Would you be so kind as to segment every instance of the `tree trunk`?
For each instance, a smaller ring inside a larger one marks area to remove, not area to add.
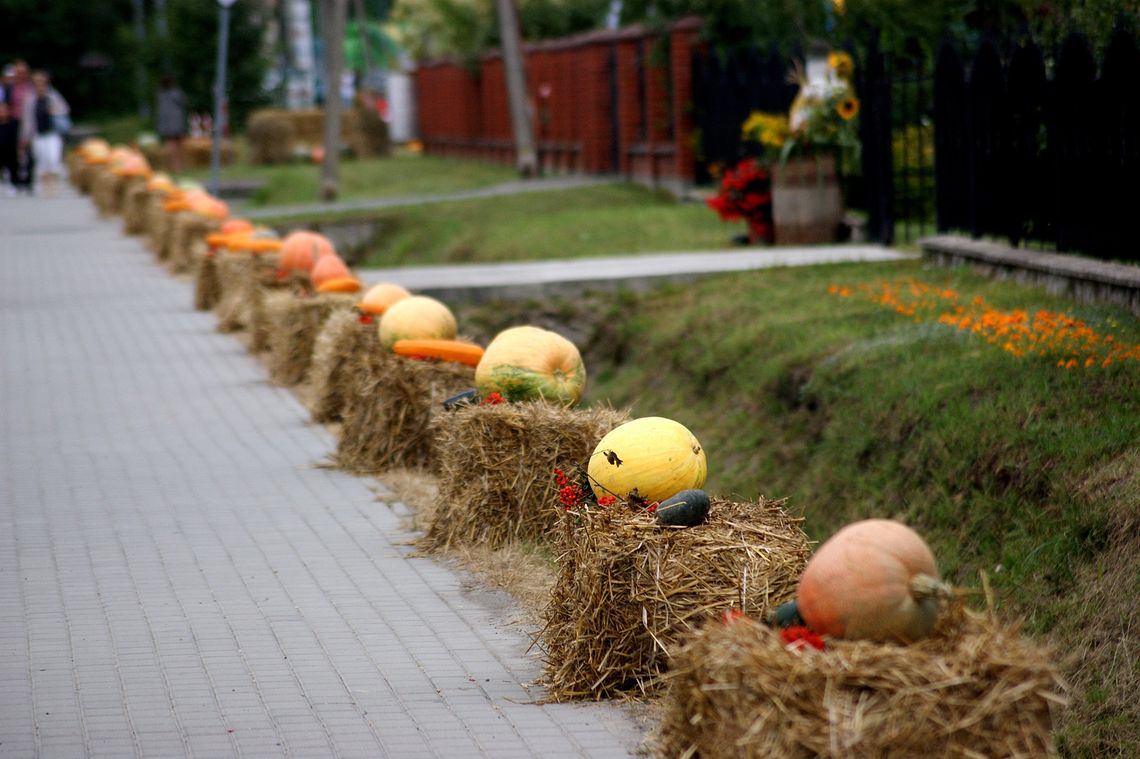
[[[517,12],[514,0],[496,0],[496,5],[500,32],[502,53],[516,152],[516,167],[522,177],[528,178],[537,174],[537,157],[533,129],[527,102],[525,64],[522,54]]]
[[[347,0],[320,0],[323,45],[325,68],[325,87],[323,137],[324,153],[321,168],[321,199],[330,202],[336,200],[339,189],[339,172],[341,105],[340,89],[343,66],[343,40],[345,27]]]

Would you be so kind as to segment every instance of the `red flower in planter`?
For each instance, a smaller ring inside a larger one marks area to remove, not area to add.
[[[752,238],[770,240],[772,230],[771,179],[767,170],[754,159],[749,158],[741,161],[734,167],[725,171],[718,194],[707,199],[705,203],[725,221],[745,220],[748,224]]]

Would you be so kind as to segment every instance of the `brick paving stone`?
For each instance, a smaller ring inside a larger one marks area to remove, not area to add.
[[[644,736],[635,721],[615,704],[538,705],[538,661],[526,655],[529,639],[507,620],[500,601],[464,590],[463,580],[446,567],[410,555],[397,513],[375,497],[376,483],[319,467],[335,445],[325,429],[307,424],[305,411],[291,394],[268,383],[261,368],[234,339],[215,333],[213,316],[192,311],[190,286],[165,274],[137,240],[121,238],[117,223],[99,221],[87,200],[69,196],[0,201],[0,628],[0,756],[339,756],[343,757],[630,756]]]

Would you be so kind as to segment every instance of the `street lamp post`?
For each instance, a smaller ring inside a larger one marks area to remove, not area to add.
[[[220,184],[220,159],[221,139],[223,131],[226,72],[228,53],[229,21],[230,8],[237,0],[217,0],[220,9],[218,49],[215,89],[215,111],[213,123],[210,190],[212,194],[217,195]]]

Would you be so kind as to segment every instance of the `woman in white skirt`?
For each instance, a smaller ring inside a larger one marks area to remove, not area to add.
[[[26,150],[30,146],[33,153],[36,179],[41,185],[44,194],[50,196],[57,192],[62,170],[63,139],[69,114],[69,106],[60,94],[50,86],[50,79],[45,71],[35,71],[32,76],[34,95],[25,99],[23,116],[21,120],[21,150]]]

